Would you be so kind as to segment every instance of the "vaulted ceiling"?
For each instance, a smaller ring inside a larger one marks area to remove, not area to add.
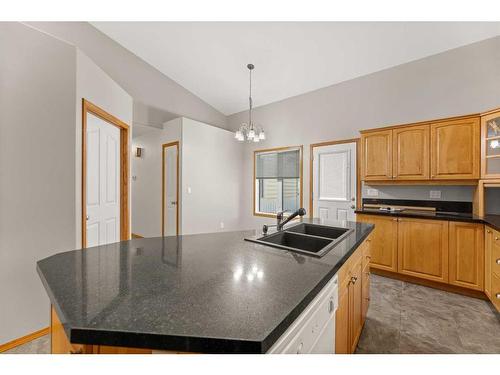
[[[300,22],[288,23],[211,22],[93,22],[94,26],[172,79],[226,115],[245,110],[248,106],[248,76],[247,63],[255,64],[253,79],[254,106],[263,105],[422,58],[481,40],[500,35],[500,23],[446,22],[429,23],[393,22]]]

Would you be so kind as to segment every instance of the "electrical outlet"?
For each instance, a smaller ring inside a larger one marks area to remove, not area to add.
[[[441,199],[441,191],[439,190],[431,190],[429,196],[432,199]]]
[[[373,196],[375,197],[379,195],[379,191],[376,189],[371,188],[367,189],[367,196]]]

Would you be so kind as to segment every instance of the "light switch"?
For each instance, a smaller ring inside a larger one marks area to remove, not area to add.
[[[441,191],[437,190],[431,190],[429,196],[432,199],[441,199]]]

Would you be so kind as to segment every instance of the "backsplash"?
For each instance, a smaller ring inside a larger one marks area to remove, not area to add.
[[[416,200],[425,200],[436,201],[440,200],[444,201],[467,202],[472,202],[473,200],[474,186],[456,186],[422,185],[376,185],[370,186],[363,182],[362,191],[362,198],[387,199]],[[431,198],[431,191],[433,192],[433,196]],[[371,195],[376,192],[377,195]]]

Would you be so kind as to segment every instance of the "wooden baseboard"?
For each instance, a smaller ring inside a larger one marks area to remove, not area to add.
[[[445,291],[463,295],[480,299],[487,300],[488,299],[484,292],[479,291],[456,286],[428,280],[423,279],[416,277],[401,274],[383,270],[379,269],[371,268],[370,272],[374,274],[403,281],[412,283]]]
[[[139,238],[144,238],[143,236],[133,233],[132,232],[131,237],[132,239]]]
[[[20,338],[11,341],[4,344],[0,345],[0,353],[1,353],[14,348],[21,345],[29,342],[46,335],[49,334],[49,326],[38,331],[29,334]]]

